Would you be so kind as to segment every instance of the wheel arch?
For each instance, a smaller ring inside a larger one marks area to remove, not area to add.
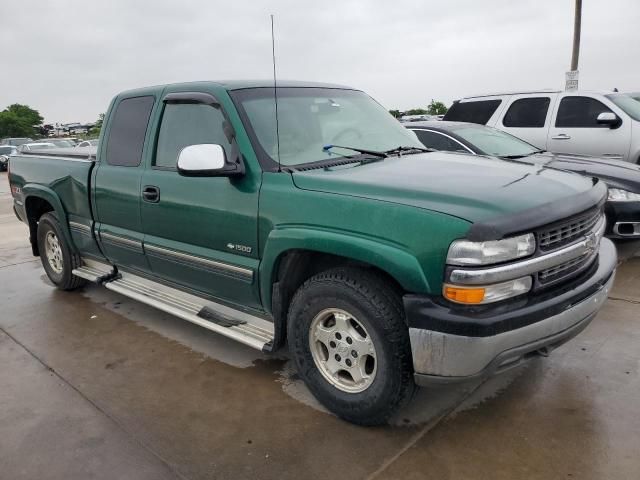
[[[24,195],[24,203],[27,223],[29,227],[31,248],[34,256],[39,256],[40,254],[37,243],[37,230],[38,222],[41,216],[46,213],[52,212],[56,214],[66,241],[72,250],[77,251],[69,232],[67,216],[59,197],[54,191],[47,187],[40,185],[25,185],[22,190]]]
[[[401,291],[429,293],[430,289],[428,282],[416,257],[397,246],[364,237],[329,231],[321,231],[302,228],[274,230],[266,243],[259,273],[261,297],[266,310],[272,313],[274,319],[276,332],[273,350],[284,344],[286,332],[286,318],[289,304],[296,290],[310,277],[325,270],[339,266],[353,266],[370,269],[376,274],[385,278],[393,288]]]

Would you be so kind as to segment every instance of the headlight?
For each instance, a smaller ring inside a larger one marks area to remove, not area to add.
[[[528,256],[534,253],[536,247],[534,235],[531,233],[501,240],[480,242],[473,242],[466,240],[457,240],[453,242],[449,248],[447,259],[447,264],[452,265],[484,265],[498,263]]]
[[[631,192],[625,190],[614,188],[609,188],[608,193],[608,201],[615,202],[621,202],[640,201],[640,194]]]

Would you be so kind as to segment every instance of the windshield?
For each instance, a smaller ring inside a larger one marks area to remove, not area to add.
[[[518,138],[499,130],[489,127],[477,125],[464,125],[466,126],[455,127],[452,131],[486,154],[496,156],[524,156],[532,154],[540,150]]]
[[[609,99],[620,108],[627,114],[635,120],[640,121],[640,96],[637,94],[611,94],[605,96]]]
[[[363,92],[351,90],[324,88],[278,88],[278,114],[280,157],[282,165],[296,165],[358,154],[350,150],[335,147],[323,152],[323,146],[338,145],[362,150],[385,151],[401,146],[423,148],[414,133],[406,129],[379,104]],[[231,93],[244,112],[257,141],[272,161],[277,161],[275,110],[273,88],[256,88],[235,91]]]
[[[6,146],[0,146],[0,155],[7,155],[11,154],[13,150],[12,147]]]

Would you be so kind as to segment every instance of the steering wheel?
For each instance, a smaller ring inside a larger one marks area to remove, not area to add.
[[[332,143],[337,144],[346,143],[348,144],[350,140],[360,140],[363,136],[361,132],[357,128],[350,127],[335,135],[332,140]]]

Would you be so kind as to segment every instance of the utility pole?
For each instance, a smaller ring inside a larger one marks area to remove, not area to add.
[[[574,31],[573,40],[573,45],[571,62],[571,66],[570,70],[574,71],[578,70],[578,66],[580,45],[581,27],[582,5],[582,0],[576,0],[575,3]]]
[[[565,90],[577,90],[578,86],[579,74],[578,70],[581,28],[582,0],[575,0],[575,10],[573,44],[570,71],[566,72],[565,77]]]

